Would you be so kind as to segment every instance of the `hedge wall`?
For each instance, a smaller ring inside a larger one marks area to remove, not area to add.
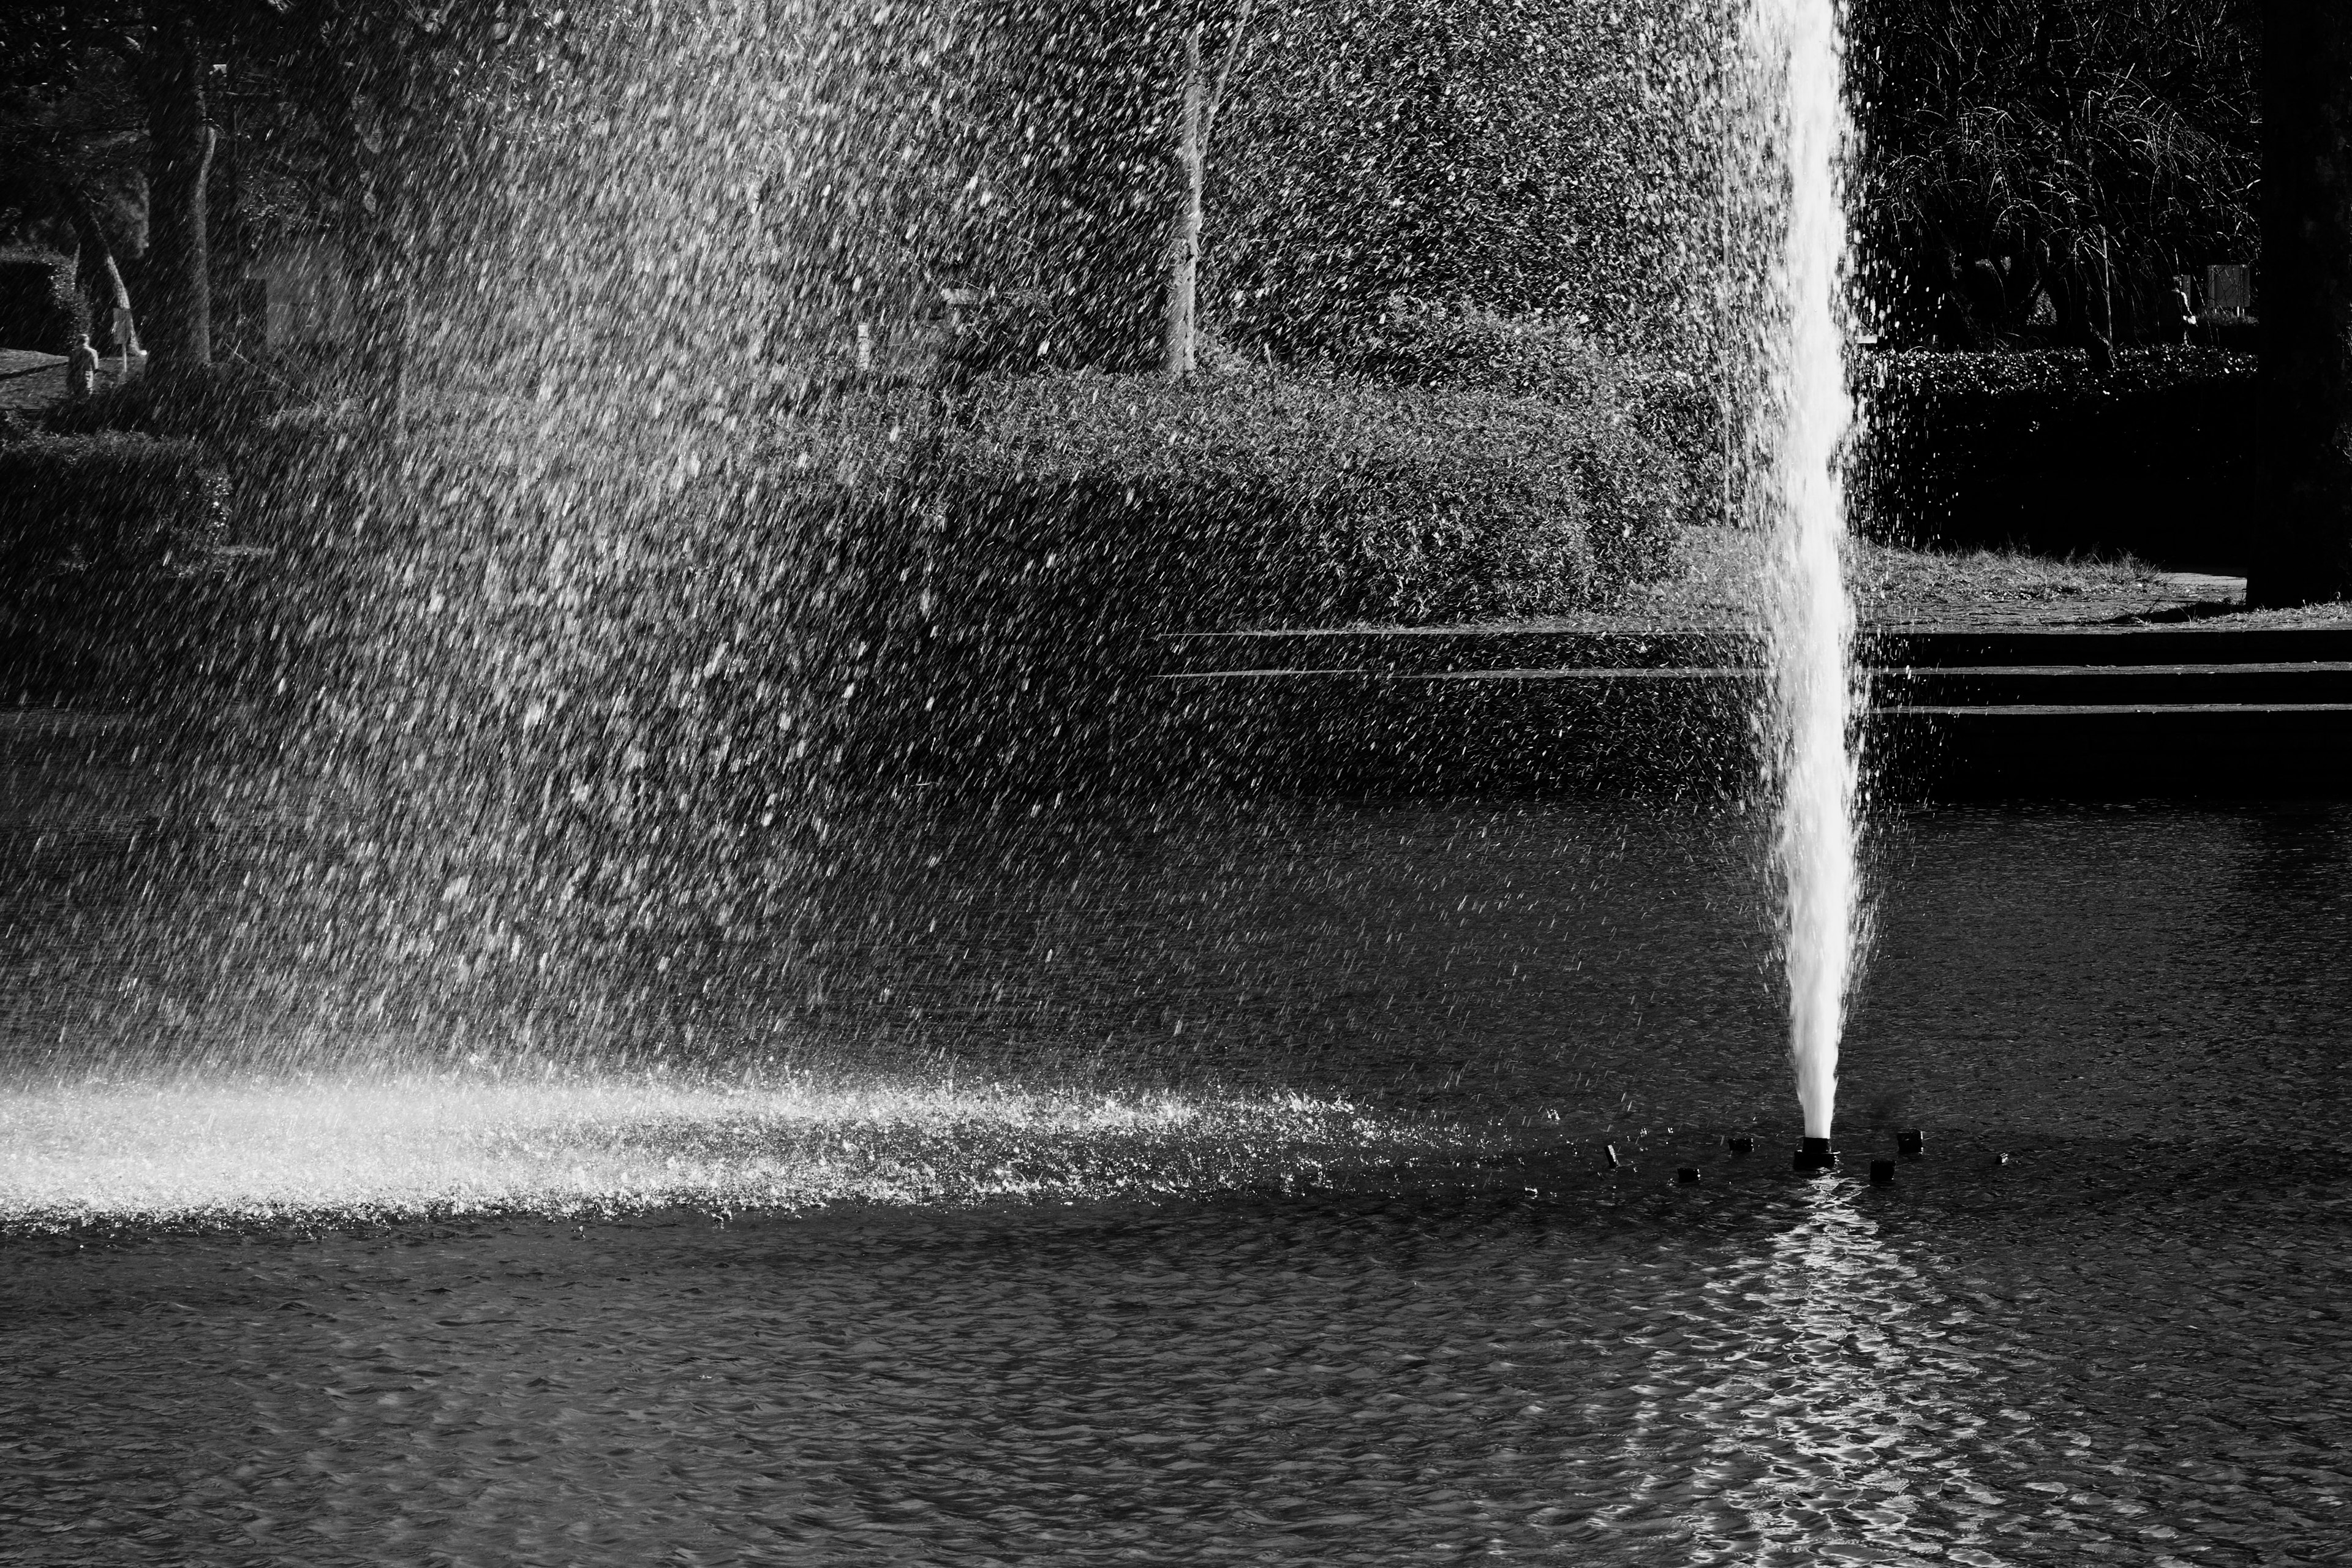
[[[0,567],[17,574],[72,566],[131,567],[159,564],[215,533],[221,526],[222,481],[205,468],[195,442],[121,433],[81,437],[32,436],[0,442]]]
[[[1719,494],[1723,442],[1721,409],[1713,378],[1690,365],[1670,365],[1612,352],[1575,322],[1552,315],[1505,315],[1473,308],[1451,309],[1425,302],[1398,301],[1361,332],[1328,349],[1328,363],[1339,373],[1401,385],[1490,393],[1546,402],[1630,426],[1678,458],[1693,478],[1696,496],[1709,504]]]
[[[54,253],[16,251],[0,256],[0,347],[61,354],[68,351],[74,332],[89,330],[88,304],[75,288],[73,258]]]
[[[1166,628],[1376,620],[1409,623],[1547,613],[1588,604],[1665,567],[1685,499],[1685,479],[1668,456],[1604,418],[1496,394],[1385,389],[1347,381],[1202,376],[1186,383],[1079,374],[999,383],[908,471],[928,514],[948,526],[950,558],[978,545],[977,581],[1007,569],[1054,573]]]
[[[1172,631],[1450,621],[1556,613],[1591,604],[1669,568],[1690,500],[1688,474],[1672,455],[1611,418],[1531,399],[1258,374],[1203,374],[1184,382],[1079,372],[983,383],[961,401],[856,399],[772,430],[761,461],[782,492],[758,510],[779,536],[830,540],[820,593],[845,654],[837,688],[855,688],[866,734],[966,760],[1084,739],[1164,702],[1134,702],[1156,667],[1154,634]]]
[[[1866,367],[1864,394],[1868,423],[1854,465],[1856,516],[1877,537],[1949,547],[2016,546],[2059,555],[2126,551],[2166,565],[2243,570],[2236,547],[2254,482],[2258,361],[2252,355],[2200,348],[2124,351],[2110,369],[2095,369],[2084,351],[1982,354],[1910,352],[1886,355]]]

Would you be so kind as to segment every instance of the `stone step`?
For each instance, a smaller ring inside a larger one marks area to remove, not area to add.
[[[1879,668],[1928,667],[1948,668],[2089,666],[2178,667],[2352,663],[2352,623],[2301,627],[2236,628],[2193,626],[1998,629],[1932,627],[1883,628],[1866,635],[1859,644],[1864,661]]]
[[[1870,689],[1874,706],[1882,709],[1974,708],[1991,710],[2101,707],[2299,706],[2352,703],[2352,661],[2124,666],[2031,666],[1921,667],[1873,670]],[[1603,688],[1654,689],[1718,687],[1732,700],[1760,691],[1767,673],[1759,667],[1717,665],[1659,668],[1477,668],[1434,672],[1337,668],[1243,668],[1184,672],[1162,678],[1177,686],[1196,690],[1284,685],[1334,693],[1381,687],[1397,695],[1412,688],[1480,685],[1591,693]]]
[[[1719,662],[1469,666],[1406,643],[1411,657],[1372,658],[1394,643],[1288,643],[1222,640],[1224,653],[1343,652],[1366,658],[1355,667],[1301,659],[1247,667],[1180,668],[1160,679],[1157,708],[1199,756],[1240,755],[1239,776],[1346,788],[1578,790],[1628,780],[1650,788],[1739,788],[1755,768],[1750,721],[1766,679],[1752,647],[1715,646]],[[1866,744],[1879,787],[1929,794],[2341,794],[2352,784],[2352,658],[2302,661],[2229,658],[2236,645],[2212,639],[2192,647],[2223,657],[2168,662],[1917,663],[1873,670]],[[1501,652],[1559,651],[1560,644],[1522,644]],[[2325,638],[2294,646],[2352,652]]]
[[[1872,685],[1873,696],[1886,705],[1910,708],[1968,707],[1989,709],[2105,706],[2301,705],[2352,702],[2352,661],[2172,664],[2168,665],[1919,667],[1878,672]]]
[[[1249,671],[1336,672],[1435,675],[1506,670],[1728,669],[1760,663],[1760,641],[1754,634],[1736,630],[1595,631],[1475,627],[1166,634],[1158,639],[1159,668],[1169,674]],[[1880,669],[2091,667],[2195,667],[2352,663],[2352,623],[2322,626],[2231,629],[2189,626],[2009,629],[1927,626],[1866,628],[1856,644],[1862,662]]]
[[[2157,703],[1925,705],[1874,711],[1867,742],[1881,773],[1904,786],[1938,795],[2095,793],[2110,796],[2188,794],[2342,796],[2352,788],[2352,703],[2171,702]]]
[[[1160,668],[1168,673],[1212,673],[1241,670],[1434,674],[1496,669],[1669,668],[1745,664],[1755,660],[1755,640],[1737,632],[1673,631],[1643,635],[1524,629],[1432,628],[1165,634],[1159,638]]]

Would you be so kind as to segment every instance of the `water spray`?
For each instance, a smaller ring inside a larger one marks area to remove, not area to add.
[[[1854,414],[1846,384],[1843,268],[1849,247],[1841,178],[1848,132],[1843,100],[1843,59],[1834,0],[1758,0],[1751,19],[1752,61],[1759,75],[1761,111],[1779,140],[1762,173],[1785,193],[1780,247],[1771,259],[1762,363],[1769,459],[1766,500],[1773,536],[1770,595],[1765,629],[1770,668],[1769,708],[1778,816],[1772,859],[1780,891],[1792,1059],[1808,1143],[1825,1152],[1832,1129],[1839,1044],[1853,953],[1858,902],[1855,822],[1858,785],[1853,731],[1860,707],[1852,655],[1853,616],[1842,566],[1845,506],[1839,461]]]

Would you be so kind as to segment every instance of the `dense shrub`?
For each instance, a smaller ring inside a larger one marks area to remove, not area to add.
[[[220,480],[205,470],[194,441],[110,433],[90,437],[37,436],[0,443],[0,567],[19,573],[68,565],[122,567],[159,564],[210,538],[220,528]]]
[[[1677,464],[1633,432],[1591,413],[1487,393],[1381,388],[1346,380],[1202,375],[1185,382],[1077,374],[1000,382],[982,389],[964,422],[945,426],[908,460],[907,479],[951,559],[989,577],[1010,570],[1059,578],[1082,599],[1160,628],[1374,620],[1409,622],[1547,613],[1590,603],[1665,568],[1687,490]]]
[[[1327,350],[1328,364],[1341,372],[1405,385],[1482,391],[1540,400],[1571,409],[1596,411],[1631,426],[1677,456],[1694,478],[1693,495],[1708,500],[1717,494],[1722,451],[1721,407],[1716,391],[1693,366],[1669,366],[1612,352],[1574,322],[1549,313],[1508,316],[1471,307],[1450,310],[1419,301],[1395,301],[1370,326]]]
[[[226,477],[236,534],[242,542],[280,543],[299,528],[341,451],[364,428],[359,410],[329,396],[339,388],[315,370],[279,360],[268,366],[235,362],[208,366],[160,368],[129,383],[110,385],[48,416],[48,427],[62,434],[129,433],[171,442],[194,442],[207,464]]]
[[[1505,7],[1466,0],[1391,0],[1380,5],[1318,4],[1256,11],[1264,38],[1217,129],[1211,163],[1203,296],[1214,324],[1243,343],[1271,340],[1280,353],[1347,337],[1391,295],[1470,300],[1500,311],[1559,310],[1615,336],[1664,345],[1712,330],[1711,284],[1688,258],[1712,237],[1711,205],[1720,155],[1716,78],[1729,58],[1724,7],[1694,0],[1523,0]]]
[[[0,346],[64,354],[74,333],[89,330],[88,304],[73,286],[74,268],[70,257],[42,252],[0,254]]]
[[[2251,0],[1859,0],[1847,9],[1853,96],[1860,119],[1856,243],[1884,329],[1906,343],[1936,336],[1959,346],[1980,346],[2024,332],[2039,301],[2046,300],[2069,342],[2107,323],[2099,299],[2111,287],[2117,340],[2155,340],[2175,322],[2170,279],[2210,263],[2260,261],[2261,237],[2254,199],[2261,186],[2261,9]]]
[[[1472,307],[1454,310],[1425,302],[1399,300],[1362,330],[1327,350],[1330,364],[1346,373],[1407,385],[1470,388],[1578,406],[1606,405],[1618,397],[1628,368],[1572,323],[1548,315],[1505,315]]]
[[[2232,564],[2236,525],[2253,484],[2257,366],[2253,356],[2198,349],[2126,351],[2110,370],[2095,370],[2084,353],[2065,351],[2005,354],[1907,353],[1886,355],[1869,368],[1864,392],[1868,425],[1855,464],[1857,512],[1864,528],[1879,538],[1957,547],[2011,544],[2053,554],[2126,550],[2162,563]]]
[[[194,367],[160,367],[126,383],[110,383],[89,397],[54,412],[47,420],[51,429],[72,435],[118,431],[220,443],[265,430],[284,411],[307,404],[316,394],[286,374],[244,362]]]
[[[980,383],[958,401],[901,387],[778,428],[763,462],[782,489],[757,512],[781,554],[791,540],[823,541],[821,568],[794,614],[830,619],[839,691],[854,690],[860,742],[973,762],[1053,752],[1166,713],[1167,693],[1151,694],[1160,632],[1455,620],[1566,612],[1668,569],[1687,500],[1688,479],[1674,458],[1601,414],[1496,394],[1395,387],[1336,377],[1202,374],[1182,383],[1080,371]]]

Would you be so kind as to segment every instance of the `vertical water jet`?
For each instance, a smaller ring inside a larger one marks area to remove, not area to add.
[[[1778,196],[1777,248],[1766,249],[1760,353],[1762,502],[1772,537],[1765,631],[1769,664],[1768,710],[1770,780],[1778,813],[1772,862],[1780,897],[1791,1054],[1807,1137],[1825,1140],[1831,1131],[1844,1002],[1853,959],[1858,906],[1856,722],[1860,708],[1852,649],[1854,619],[1843,576],[1844,499],[1839,462],[1854,415],[1846,382],[1843,274],[1848,241],[1842,178],[1849,131],[1843,92],[1843,47],[1836,0],[1754,0],[1749,36],[1758,107],[1769,134],[1761,169],[1766,202]]]

